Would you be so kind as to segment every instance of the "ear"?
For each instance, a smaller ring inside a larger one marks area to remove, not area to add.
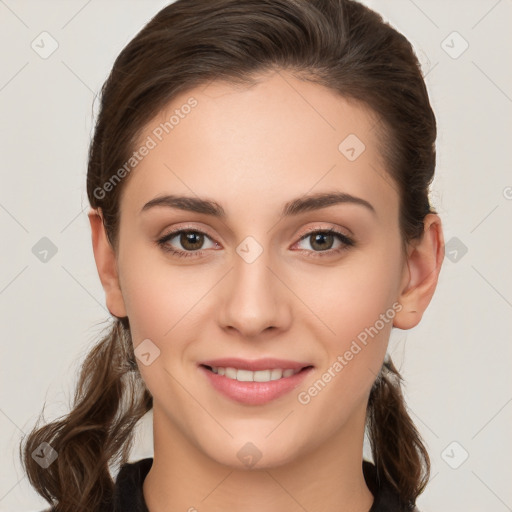
[[[397,312],[394,319],[393,326],[406,330],[416,326],[420,321],[435,291],[445,252],[441,220],[437,214],[428,214],[424,220],[424,232],[420,239],[412,241],[408,249],[407,261],[404,270],[398,301],[402,306],[401,310]]]
[[[94,255],[98,272],[106,297],[106,305],[111,314],[120,318],[127,316],[123,298],[120,287],[117,269],[117,263],[115,253],[106,235],[101,212],[101,208],[96,210],[92,210],[88,213],[92,234],[92,240]]]

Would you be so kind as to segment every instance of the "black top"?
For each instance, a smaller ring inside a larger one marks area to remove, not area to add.
[[[121,468],[116,478],[113,502],[112,506],[104,512],[149,512],[144,500],[142,484],[153,463],[153,458],[146,458],[138,461],[124,464]],[[373,504],[369,512],[419,512],[418,508],[412,508],[408,507],[401,502],[397,495],[387,482],[383,481],[379,482],[377,478],[375,465],[367,461],[363,461],[363,472],[366,483],[374,498]]]

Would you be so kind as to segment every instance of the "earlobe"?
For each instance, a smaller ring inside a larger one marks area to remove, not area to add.
[[[127,315],[120,287],[115,252],[107,238],[102,219],[101,209],[91,209],[88,214],[91,227],[93,251],[96,264],[101,283],[105,292],[106,298],[106,305],[111,314],[119,318],[126,317]]]
[[[425,310],[430,302],[435,291],[444,256],[444,240],[440,217],[436,214],[428,214],[424,220],[424,230],[422,238],[412,242],[408,250],[407,266],[404,270],[404,277],[398,301],[403,307],[395,316],[393,326],[406,330],[416,326],[420,321]]]

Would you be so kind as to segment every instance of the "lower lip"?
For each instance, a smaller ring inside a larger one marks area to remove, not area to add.
[[[214,373],[203,366],[199,366],[200,370],[205,374],[209,381],[215,389],[227,397],[237,402],[252,405],[262,405],[280,397],[288,393],[298,386],[310,372],[313,368],[309,367],[291,376],[268,382],[242,382]]]

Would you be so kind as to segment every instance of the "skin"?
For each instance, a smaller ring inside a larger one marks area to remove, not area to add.
[[[119,249],[116,253],[108,243],[98,210],[89,212],[95,260],[111,314],[129,318],[135,348],[148,337],[161,353],[148,367],[137,360],[141,374],[154,399],[154,462],[142,488],[150,512],[178,510],[219,511],[368,511],[374,499],[364,481],[361,467],[365,414],[369,392],[383,362],[392,326],[407,330],[418,324],[434,293],[444,253],[441,218],[431,213],[424,220],[424,235],[402,252],[397,192],[384,167],[377,144],[379,138],[374,114],[362,105],[348,101],[328,89],[281,72],[262,75],[258,84],[249,88],[218,82],[182,94],[144,128],[141,142],[192,95],[199,103],[131,172],[122,194]],[[267,404],[257,406],[237,403],[217,393],[196,367],[200,361],[230,356],[252,359],[269,356],[310,363],[315,369],[297,389]],[[403,307],[335,377],[306,405],[299,403],[297,395],[312,386],[363,331],[396,303]],[[358,204],[343,203],[285,218],[279,216],[284,203],[304,194],[339,190],[364,199],[373,205],[376,214]],[[145,203],[164,193],[212,198],[227,211],[223,221],[208,215],[161,207],[139,213]],[[204,244],[182,245],[178,236],[166,242],[176,250],[193,252],[195,246],[205,251],[198,257],[180,258],[167,253],[154,242],[178,227],[205,231]],[[309,227],[338,230],[354,239],[356,244],[337,254],[332,252],[344,244],[336,238],[325,238],[323,255],[313,236],[300,239]],[[337,148],[348,134],[356,134],[367,148],[355,161],[349,161]],[[235,250],[247,236],[252,236],[264,251],[249,265]],[[262,454],[257,464],[249,469],[236,455],[250,441]]]

